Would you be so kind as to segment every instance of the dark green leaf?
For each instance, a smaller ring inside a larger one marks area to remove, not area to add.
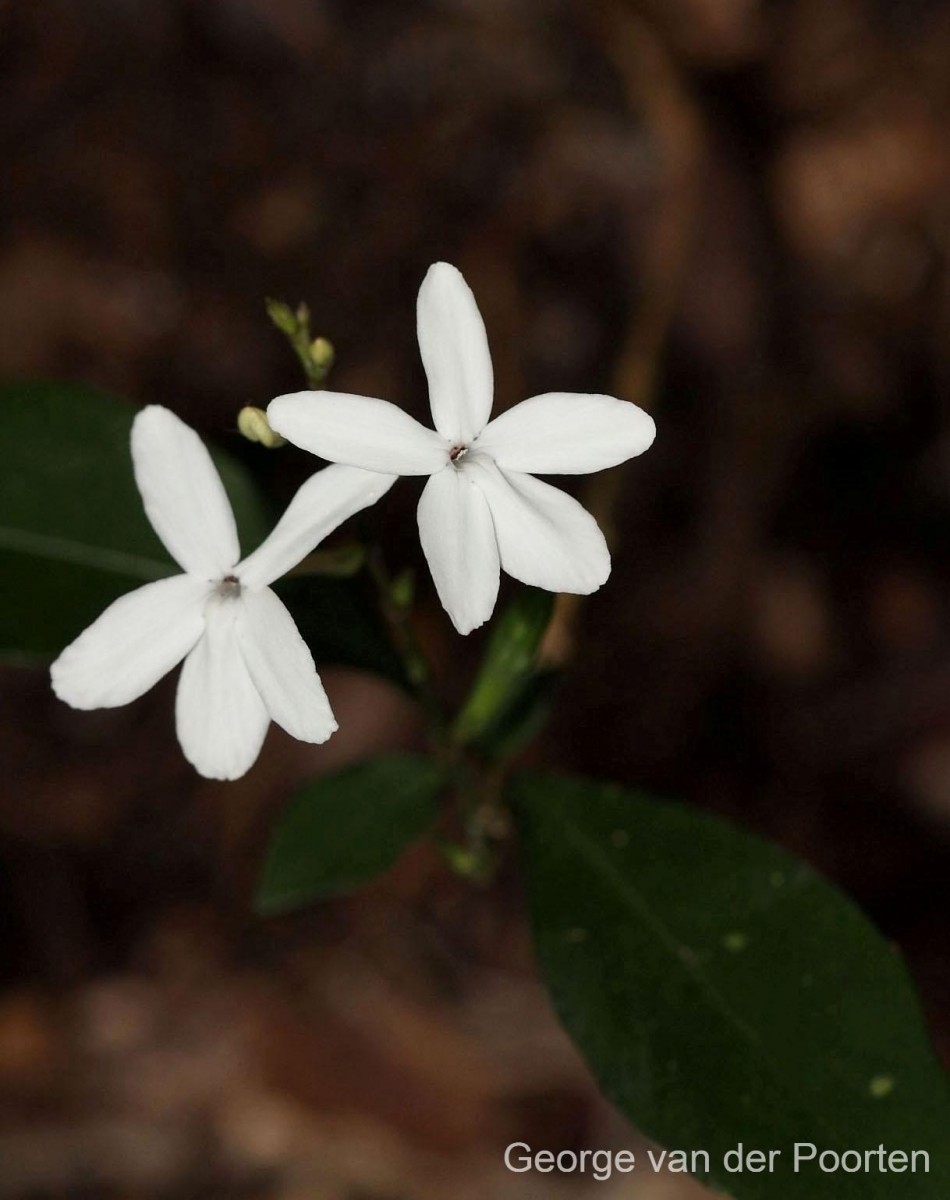
[[[33,383],[0,388],[0,418],[4,432],[4,462],[0,477],[0,655],[28,659],[56,654],[120,594],[144,582],[178,572],[148,523],[133,478],[129,439],[135,408],[87,387]],[[269,532],[269,515],[248,473],[227,455],[213,452],[231,499],[245,551],[252,549]]]
[[[375,758],[308,784],[295,795],[273,834],[257,896],[257,910],[269,915],[297,908],[327,896],[351,890],[388,868],[412,842],[432,827],[437,817],[437,800],[444,784],[441,772],[431,760],[414,755],[394,755]]]
[[[668,1148],[709,1151],[712,1179],[739,1200],[937,1200],[950,1194],[950,1103],[945,1079],[930,1050],[918,1006],[901,959],[846,898],[787,853],[710,815],[597,784],[526,773],[512,781],[512,798],[523,841],[537,953],[556,1008],[607,1094],[642,1130]],[[930,1154],[930,1174],[822,1173],[814,1163],[793,1174],[791,1160],[795,1142],[812,1142],[821,1150],[924,1150]],[[722,1156],[741,1141],[747,1149],[783,1150],[773,1175],[725,1172]]]

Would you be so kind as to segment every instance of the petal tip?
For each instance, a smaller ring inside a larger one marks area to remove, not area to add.
[[[623,461],[640,455],[650,448],[656,437],[656,423],[652,415],[634,402],[615,397],[611,397],[620,407],[617,411],[622,413],[625,420],[625,426],[618,430],[625,455]]]
[[[266,419],[271,429],[277,433],[281,433],[280,424],[287,411],[286,401],[292,398],[290,395],[281,395],[271,400],[267,406],[265,411]]]
[[[91,690],[89,686],[76,678],[76,660],[70,652],[73,647],[67,647],[49,668],[51,689],[58,700],[79,711],[92,711],[96,709],[117,707],[126,701],[117,702],[106,694]],[[83,674],[80,666],[79,674]]]
[[[438,260],[430,265],[426,273],[425,279],[436,278],[441,275],[445,278],[463,279],[462,272],[454,265],[444,260]]]
[[[233,782],[245,776],[255,764],[259,755],[259,750],[249,762],[244,754],[239,758],[232,757],[227,761],[217,761],[213,753],[202,755],[193,753],[186,749],[179,738],[182,754],[193,769],[203,778],[218,782]]]
[[[597,591],[607,583],[610,577],[612,569],[612,563],[609,551],[605,548],[603,561],[598,564],[598,568],[591,573],[584,591],[578,594],[590,595]]]
[[[212,766],[191,762],[192,768],[203,778],[217,782],[233,782],[245,775],[250,768],[225,767]]]
[[[454,627],[459,634],[463,636],[467,636],[472,632],[484,625],[491,615],[490,613],[484,616],[475,618],[467,617],[468,618],[459,617],[449,611],[450,619]]]
[[[157,404],[149,404],[138,411],[133,419],[132,426],[133,436],[137,431],[142,432],[151,427],[155,428],[163,424],[174,426],[181,426],[186,424],[181,418],[170,409],[165,406]]]
[[[651,447],[655,440],[657,431],[656,422],[652,415],[642,409],[637,410],[641,414],[640,423],[641,428],[640,435],[640,448],[636,453],[642,453]]]
[[[66,676],[68,669],[68,663],[64,665],[63,659],[68,652],[64,651],[50,666],[49,671],[51,690],[60,701],[74,708],[83,708],[80,698],[73,693],[69,686]]]
[[[417,304],[425,305],[427,301],[443,304],[448,303],[460,296],[474,301],[474,296],[469,285],[460,269],[448,262],[440,260],[430,265],[420,285]]]
[[[338,723],[335,718],[331,718],[319,734],[312,737],[312,744],[319,745],[325,744],[339,729]]]

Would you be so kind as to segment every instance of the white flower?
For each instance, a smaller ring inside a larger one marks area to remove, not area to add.
[[[457,269],[444,262],[431,266],[419,292],[417,308],[419,346],[428,381],[434,430],[428,429],[393,404],[377,399],[323,391],[284,395],[273,400],[267,410],[269,424],[287,440],[330,461],[386,473],[430,476],[418,505],[420,540],[442,603],[459,632],[465,634],[487,621],[497,598],[500,567],[523,582],[554,591],[586,594],[602,586],[610,572],[610,556],[604,537],[592,516],[568,494],[534,478],[534,474],[584,474],[618,464],[648,449],[656,434],[652,418],[635,405],[605,395],[552,393],[529,398],[490,422],[494,375],[484,326],[472,292]]]
[[[136,481],[151,525],[184,573],[151,582],[119,598],[61,654],[51,667],[52,687],[59,698],[79,709],[121,706],[139,697],[184,659],[176,697],[176,730],[185,757],[204,776],[219,779],[240,778],[256,760],[271,719],[298,739],[321,744],[337,727],[311,655],[291,616],[269,585],[294,566],[340,523],[384,494],[396,478],[336,465],[316,473],[303,485],[266,541],[241,562],[237,530],[226,492],[206,448],[194,431],[167,409],[152,405],[137,415],[132,427],[131,448]]]

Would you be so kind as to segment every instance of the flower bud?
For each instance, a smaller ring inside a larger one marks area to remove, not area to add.
[[[409,610],[412,606],[415,593],[415,579],[413,570],[408,568],[392,579],[390,592],[393,603],[401,610]]]
[[[330,341],[322,336],[318,336],[310,343],[309,352],[312,363],[319,371],[325,374],[329,372],[333,365],[335,358],[335,350]]]
[[[447,843],[442,845],[442,852],[452,871],[461,878],[472,880],[476,879],[481,871],[482,865],[481,859],[475,851],[454,843]]]
[[[284,301],[268,298],[265,303],[267,313],[275,327],[290,338],[297,333],[298,323],[297,318],[289,306]]]
[[[270,449],[279,447],[285,444],[285,439],[270,427],[264,410],[253,406],[246,406],[240,410],[237,418],[238,430],[247,440],[259,443]]]

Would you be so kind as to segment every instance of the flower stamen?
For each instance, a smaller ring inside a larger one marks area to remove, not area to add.
[[[230,573],[222,579],[217,588],[217,592],[222,598],[235,599],[240,596],[242,586],[237,576]]]
[[[449,452],[450,461],[455,464],[467,454],[469,450],[468,446],[462,444],[453,446]]]

